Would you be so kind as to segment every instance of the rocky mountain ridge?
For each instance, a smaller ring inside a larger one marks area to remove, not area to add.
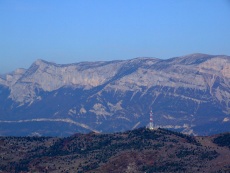
[[[97,131],[107,132],[120,131],[130,129],[136,126],[143,126],[148,123],[149,115],[149,111],[153,109],[155,126],[170,128],[196,135],[201,134],[211,134],[223,131],[229,131],[230,115],[230,56],[218,55],[193,54],[164,60],[153,58],[137,58],[129,60],[90,62],[84,62],[71,64],[61,65],[40,60],[33,63],[29,69],[19,69],[0,78],[1,95],[0,103],[5,106],[0,107],[0,123],[13,122],[20,120],[43,119],[68,119],[84,126],[88,126]],[[76,126],[71,130],[81,130]]]

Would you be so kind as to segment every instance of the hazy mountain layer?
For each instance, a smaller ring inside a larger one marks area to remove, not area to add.
[[[173,58],[165,60],[150,58],[139,58],[121,61],[95,62],[84,62],[72,64],[62,65],[51,63],[41,60],[34,62],[29,69],[19,69],[0,78],[0,135],[7,135],[20,134],[27,135],[36,132],[42,135],[64,135],[71,134],[75,132],[85,132],[90,130],[108,132],[121,131],[147,125],[149,118],[149,113],[151,109],[154,114],[154,124],[157,126],[174,129],[185,133],[203,135],[217,133],[226,131],[230,131],[230,61],[230,57],[199,54],[193,54],[186,56]]]

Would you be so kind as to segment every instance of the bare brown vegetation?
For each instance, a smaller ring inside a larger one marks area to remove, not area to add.
[[[135,130],[121,133],[107,134],[98,134],[94,133],[84,134],[78,134],[65,138],[31,137],[0,137],[0,172],[96,172],[112,172],[116,173],[125,172],[228,172],[230,168],[230,153],[228,139],[230,135],[229,133],[208,137],[193,137],[163,129],[151,131],[147,129],[142,128]]]

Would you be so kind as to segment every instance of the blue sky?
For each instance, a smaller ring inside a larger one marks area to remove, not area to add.
[[[163,59],[194,53],[221,54],[230,55],[230,0],[66,0],[4,0],[0,0],[0,60],[1,66],[0,73],[6,73],[20,67],[27,68],[37,59],[42,59],[58,63],[70,63],[84,61],[110,60],[121,59],[129,59],[137,57],[155,57]]]

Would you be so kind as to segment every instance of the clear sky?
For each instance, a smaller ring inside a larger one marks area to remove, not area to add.
[[[230,0],[0,0],[0,74],[6,73],[20,67],[27,68],[37,59],[42,59],[53,62],[60,63],[71,63],[83,61],[112,60],[119,59],[129,59],[137,57],[155,57],[163,59],[195,53],[220,54],[230,55]]]

